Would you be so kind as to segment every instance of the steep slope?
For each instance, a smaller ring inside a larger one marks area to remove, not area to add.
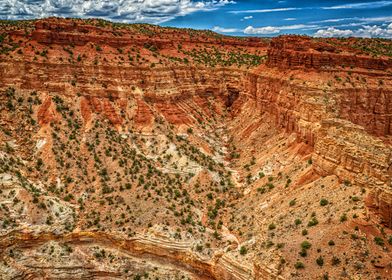
[[[382,53],[377,57],[360,49],[361,39],[348,42],[336,39],[324,40],[294,36],[284,36],[272,40],[226,37],[211,32],[166,28],[147,25],[124,25],[95,20],[52,19],[2,23],[0,71],[0,122],[1,126],[0,213],[2,224],[0,231],[0,273],[7,279],[80,279],[84,278],[129,279],[151,278],[168,279],[257,279],[386,278],[390,274],[392,257],[391,118],[392,60]]]

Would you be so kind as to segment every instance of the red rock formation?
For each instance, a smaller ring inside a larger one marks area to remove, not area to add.
[[[336,91],[340,96],[338,105],[340,117],[349,120],[366,128],[366,130],[375,135],[379,136],[392,135],[392,93],[390,88],[382,86],[376,89],[365,89],[361,88],[343,89]]]
[[[186,31],[178,29],[166,29],[163,36],[160,35],[161,29],[153,37],[148,35],[148,33],[154,33],[154,27],[150,25],[151,31],[146,33],[140,33],[135,29],[119,30],[115,32],[110,28],[112,24],[107,22],[105,23],[92,20],[89,25],[86,22],[74,19],[70,20],[52,18],[50,19],[39,20],[35,22],[35,30],[31,33],[31,38],[38,43],[49,45],[50,44],[83,46],[89,43],[100,45],[108,45],[114,48],[119,48],[127,46],[139,46],[152,45],[158,49],[171,48],[175,47],[179,44],[199,44],[197,43],[227,45],[239,47],[264,48],[268,45],[269,40],[257,38],[244,38],[243,40],[227,37],[221,37],[218,42],[214,37],[210,37],[203,35],[195,37],[188,37]],[[14,35],[23,37],[24,33],[17,33],[13,32]],[[213,35],[219,37],[218,33]]]
[[[358,55],[354,53],[349,53],[331,45],[321,41],[307,37],[301,36],[281,36],[271,41],[271,46],[268,52],[268,66],[277,67],[284,69],[307,68],[311,68],[319,70],[333,69],[345,67],[354,68],[362,68],[370,70],[380,70],[384,71],[388,69],[392,68],[392,60],[387,58],[374,58],[363,55]]]
[[[52,105],[53,104],[52,101],[51,97],[47,97],[43,103],[40,107],[37,113],[37,115],[38,123],[42,126],[49,124],[52,121],[56,119],[56,112]]]

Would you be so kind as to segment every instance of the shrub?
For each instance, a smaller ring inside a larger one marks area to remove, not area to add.
[[[294,266],[296,269],[304,269],[304,267],[305,267],[303,263],[298,261],[298,262],[295,263]]]
[[[248,251],[246,247],[245,246],[241,246],[240,249],[240,254],[243,255],[247,254]]]
[[[307,241],[303,241],[301,244],[301,248],[304,249],[309,249],[311,247],[311,243]]]
[[[329,246],[334,246],[335,244],[336,243],[332,240],[328,241],[328,243]]]
[[[332,265],[337,266],[335,265],[339,265],[341,261],[340,260],[338,257],[334,256],[332,258]]]
[[[319,267],[323,266],[324,262],[324,258],[323,260],[322,256],[319,256],[316,260],[317,265],[321,266]]]
[[[308,227],[316,226],[318,223],[318,221],[316,217],[313,217],[308,223]]]
[[[355,196],[354,196],[351,198],[353,202],[357,202],[361,199],[359,197]]]
[[[300,256],[302,257],[306,257],[307,255],[307,250],[306,249],[302,249],[299,253]]]
[[[374,236],[374,241],[377,245],[382,246],[384,246],[384,240],[380,237],[376,236],[375,238]]]
[[[271,223],[268,227],[269,230],[274,230],[276,227],[277,226],[273,223]]]
[[[328,200],[323,198],[323,199],[320,200],[320,204],[321,206],[325,206],[328,205],[329,201],[328,203]]]

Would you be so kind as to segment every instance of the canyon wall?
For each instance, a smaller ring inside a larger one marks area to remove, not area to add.
[[[283,36],[276,39],[272,40],[270,48],[268,52],[268,65],[284,69],[307,68],[312,68],[317,70],[336,69],[349,68],[347,69],[360,68],[371,70],[379,70],[384,71],[392,68],[392,59],[388,58],[376,58],[361,54],[355,54],[346,52],[339,47],[335,47],[320,40],[318,41],[312,38],[303,36]]]
[[[153,70],[143,67],[96,66],[26,62],[5,62],[1,63],[1,79],[3,87],[12,86],[26,90],[33,89],[47,96],[38,115],[40,124],[48,124],[53,118],[53,102],[49,96],[55,94],[66,96],[80,96],[80,108],[86,124],[91,119],[91,114],[103,114],[119,129],[123,129],[121,113],[131,114],[136,126],[143,127],[151,123],[153,116],[152,107],[171,123],[178,125],[185,124],[190,125],[197,120],[189,115],[188,99],[202,107],[207,108],[209,98],[218,98],[226,106],[232,106],[233,118],[250,99],[255,100],[260,114],[265,114],[265,120],[289,133],[297,133],[298,140],[315,147],[315,169],[321,174],[336,174],[342,180],[349,180],[372,189],[371,195],[375,204],[372,208],[381,213],[387,224],[391,223],[391,210],[384,205],[390,205],[391,156],[389,148],[381,140],[377,140],[374,136],[386,137],[391,134],[391,90],[386,87],[358,88],[354,87],[330,89],[326,90],[323,86],[308,85],[273,74],[259,73],[250,73],[245,71],[221,68],[217,69],[198,67],[158,68]],[[365,129],[356,129],[347,134],[336,133],[343,130],[341,122],[323,121],[340,117],[361,126]],[[351,147],[365,151],[359,155]],[[379,150],[370,149],[376,141]]]

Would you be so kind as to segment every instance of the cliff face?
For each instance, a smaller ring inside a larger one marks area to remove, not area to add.
[[[326,248],[326,238],[359,228],[362,235],[371,241],[380,234],[377,226],[387,226],[383,231],[389,234],[392,223],[391,86],[391,59],[384,57],[376,58],[349,47],[352,43],[286,36],[269,41],[226,37],[211,33],[140,25],[124,26],[95,21],[49,19],[37,21],[23,28],[11,27],[2,46],[0,65],[1,115],[1,139],[5,144],[1,151],[1,198],[6,206],[0,213],[5,220],[0,238],[1,256],[11,265],[0,265],[0,271],[11,276],[52,278],[57,277],[136,277],[145,270],[158,277],[178,276],[194,279],[288,279],[294,275],[300,279],[314,279],[321,276],[316,261],[306,262],[306,272],[300,273],[294,268],[305,230],[313,244],[311,256],[317,256],[316,248],[360,262],[374,277],[388,275],[391,253],[372,243],[354,244],[344,235],[338,248]],[[360,257],[364,250],[384,256],[376,269]],[[341,272],[328,262],[322,269],[337,277]],[[68,268],[60,259],[64,253],[73,261]],[[357,267],[347,267],[347,273],[363,276]],[[320,209],[321,200],[326,198],[328,207]],[[348,258],[339,254],[351,247]],[[310,220],[300,232],[302,220]],[[271,247],[289,240],[293,243]],[[341,214],[340,220],[328,213]],[[49,266],[42,268],[36,259]]]
[[[312,68],[318,70],[331,70],[343,68],[360,68],[368,70],[378,70],[385,71],[392,68],[392,60],[389,58],[376,58],[370,57],[359,52],[355,52],[351,49],[338,46],[320,40],[297,36],[284,36],[271,41],[271,47],[268,52],[268,65],[279,67],[283,69],[306,68]]]
[[[147,43],[152,44],[159,49],[176,47],[176,43],[193,44],[227,44],[231,46],[262,48],[267,46],[267,42],[256,38],[245,38],[244,40],[232,39],[228,37],[220,37],[218,42],[216,39],[200,34],[194,38],[191,37],[187,38],[182,30],[173,28],[164,30],[163,35],[159,28],[151,26],[134,25],[133,27],[126,29],[121,29],[114,31],[110,27],[111,24],[93,21],[89,24],[83,23],[81,24],[76,21],[64,21],[54,19],[50,20],[37,21],[31,34],[31,39],[42,44],[56,44],[68,46],[71,44],[82,46],[91,43],[102,45],[108,45],[115,48],[119,48],[129,46],[143,46]]]

